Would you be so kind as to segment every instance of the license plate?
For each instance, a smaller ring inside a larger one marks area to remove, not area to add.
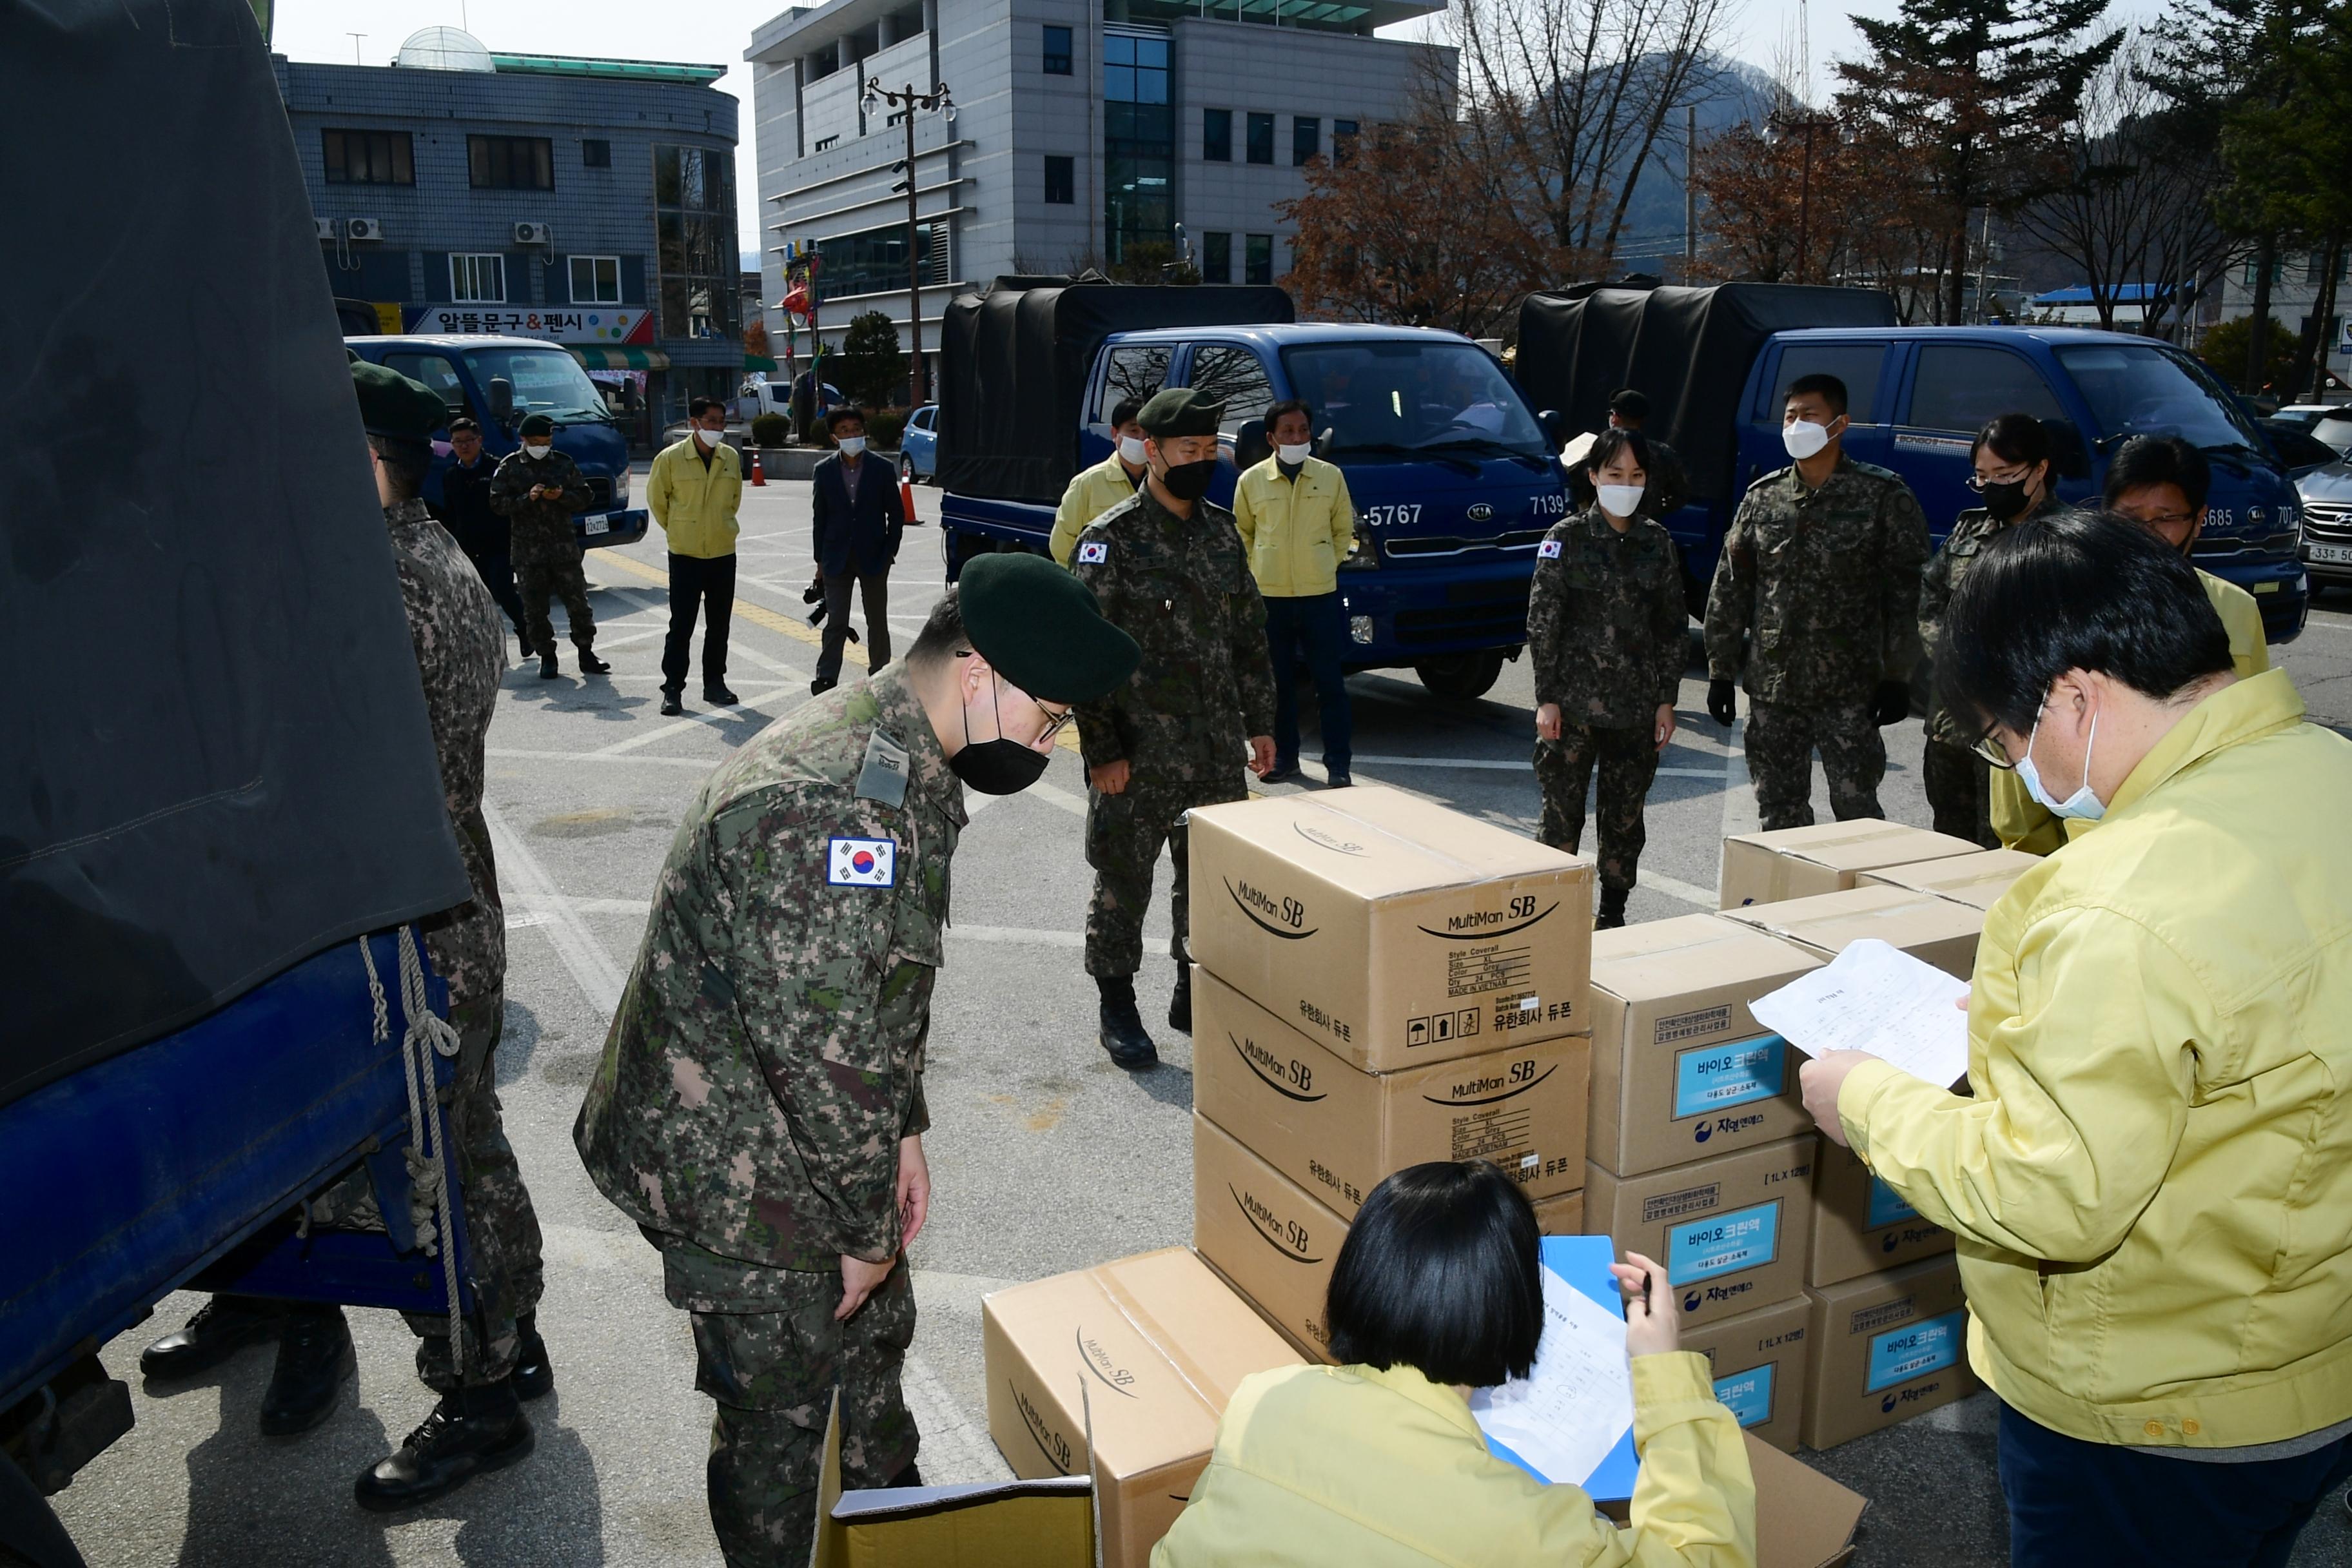
[[[2352,565],[2352,545],[2315,544],[2306,544],[2305,558],[2315,563]]]
[[[608,516],[591,516],[583,520],[584,532],[590,535],[602,535],[610,531],[611,523]]]

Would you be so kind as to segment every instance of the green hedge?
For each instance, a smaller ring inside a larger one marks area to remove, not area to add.
[[[790,437],[790,421],[784,414],[774,412],[760,414],[751,422],[751,429],[753,444],[761,447],[781,447],[788,444]]]

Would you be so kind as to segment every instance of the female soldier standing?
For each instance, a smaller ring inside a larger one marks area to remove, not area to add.
[[[1586,456],[1584,470],[1597,495],[1593,506],[1553,526],[1538,547],[1529,604],[1528,636],[1538,700],[1534,766],[1543,795],[1538,839],[1573,853],[1581,838],[1587,784],[1598,761],[1599,929],[1621,927],[1645,839],[1643,813],[1660,752],[1675,731],[1675,703],[1687,656],[1687,616],[1675,545],[1647,504],[1650,448],[1640,433],[1613,427],[1600,434]]]

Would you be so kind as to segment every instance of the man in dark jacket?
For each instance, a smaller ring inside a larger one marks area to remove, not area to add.
[[[547,603],[551,595],[562,600],[583,673],[605,673],[611,667],[593,654],[594,625],[582,569],[583,550],[572,518],[592,500],[587,481],[571,458],[553,447],[554,422],[544,414],[532,414],[520,423],[521,448],[503,459],[493,479],[489,499],[490,510],[510,521],[510,551],[527,617],[524,637],[539,652],[541,679],[554,679],[560,672]]]
[[[819,694],[836,685],[842,666],[853,587],[863,600],[870,669],[878,670],[890,661],[891,647],[887,613],[887,574],[898,550],[905,521],[895,477],[884,464],[866,457],[863,411],[846,404],[827,413],[827,428],[840,451],[816,464],[813,477],[813,544],[824,589],[824,635],[811,692]]]
[[[462,416],[450,424],[448,437],[454,460],[443,472],[443,501],[435,514],[452,535],[520,636],[522,658],[529,659],[533,650],[510,557],[510,524],[489,505],[489,492],[498,464],[487,456],[478,423]]]

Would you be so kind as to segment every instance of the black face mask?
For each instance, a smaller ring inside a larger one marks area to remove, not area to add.
[[[1980,493],[1987,513],[1996,521],[2010,521],[2024,514],[2029,506],[2027,486],[2022,481],[1988,481],[1983,485]]]
[[[968,786],[984,795],[1016,795],[1036,782],[1048,766],[1051,756],[1003,736],[1000,710],[997,738],[974,743],[969,737],[968,709],[964,723],[966,739],[963,746],[947,761],[951,772]],[[994,678],[991,678],[992,707],[996,705]]]
[[[1160,481],[1169,493],[1181,500],[1194,501],[1205,497],[1217,465],[1217,458],[1210,458],[1189,463],[1169,466],[1160,476]]]

